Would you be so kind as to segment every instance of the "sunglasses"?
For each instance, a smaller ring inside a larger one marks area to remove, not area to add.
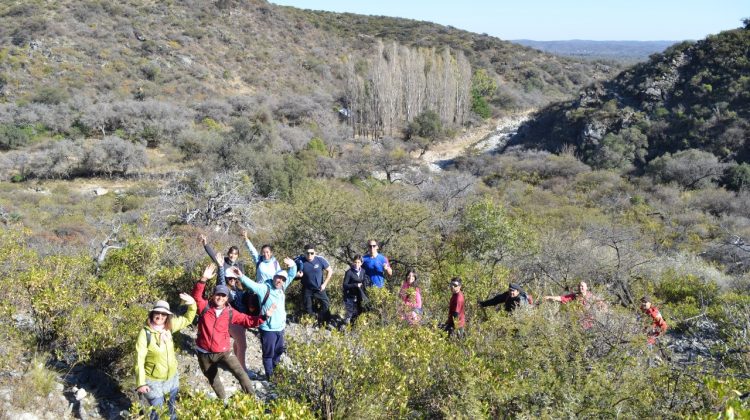
[[[164,313],[158,312],[154,312],[154,317],[160,316],[164,317],[168,317],[168,315]]]

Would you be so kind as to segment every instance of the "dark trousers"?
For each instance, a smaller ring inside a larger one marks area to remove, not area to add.
[[[270,331],[260,330],[260,335],[262,351],[262,358],[267,380],[270,380],[274,370],[285,350],[284,331]]]
[[[227,368],[241,384],[242,390],[246,393],[252,392],[252,385],[247,374],[232,351],[229,351],[221,353],[198,353],[198,360],[201,370],[208,380],[214,391],[219,399],[225,399],[226,397],[223,385],[218,375],[218,367],[222,362]]]
[[[330,318],[330,310],[329,312],[330,303],[329,299],[325,291],[315,290],[304,288],[303,291],[303,300],[305,312],[311,315],[317,315],[319,322],[327,322]],[[320,302],[320,311],[316,314],[313,310],[313,298]]]
[[[344,304],[346,312],[346,319],[347,323],[352,322],[359,316],[362,311],[360,303],[356,297],[344,296]]]

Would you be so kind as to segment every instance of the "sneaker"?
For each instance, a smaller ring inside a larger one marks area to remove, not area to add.
[[[250,369],[247,369],[246,372],[249,378],[250,379],[256,381],[263,380],[264,378],[264,376],[260,375],[254,371]]]

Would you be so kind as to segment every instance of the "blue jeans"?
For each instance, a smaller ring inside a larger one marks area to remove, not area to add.
[[[169,395],[168,406],[171,420],[176,420],[177,418],[175,408],[176,398],[178,390],[176,387],[169,391]],[[153,398],[146,397],[151,407],[161,407],[163,404],[165,399],[163,394],[162,394]],[[151,411],[150,416],[150,420],[159,420],[159,414],[155,411]]]

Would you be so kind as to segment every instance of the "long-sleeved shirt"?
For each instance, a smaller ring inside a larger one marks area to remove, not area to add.
[[[252,243],[246,239],[245,244],[256,266],[256,270],[255,281],[259,283],[271,281],[277,272],[282,269],[276,258],[272,256],[270,259],[266,260],[260,255]]]
[[[234,266],[238,267],[240,271],[244,273],[245,268],[243,263],[239,260],[232,262],[229,258],[225,256],[222,262],[221,262],[216,259],[216,254],[212,247],[208,244],[204,244],[204,249],[214,263],[219,267],[224,269],[224,271],[220,271],[220,274],[217,283],[223,285],[227,283],[223,275],[225,271],[229,268]]]
[[[191,324],[197,312],[197,304],[190,304],[185,316],[173,316],[170,323],[171,329],[156,330],[148,323],[141,329],[135,345],[136,355],[135,371],[136,375],[136,387],[146,385],[146,379],[150,379],[163,381],[169,379],[177,373],[177,363],[175,355],[172,334]],[[146,329],[148,329],[152,339],[148,340]]]
[[[254,292],[262,302],[267,292],[269,297],[265,303],[261,308],[261,314],[265,314],[268,309],[275,303],[276,307],[273,312],[259,328],[264,331],[281,331],[285,329],[286,324],[285,297],[285,291],[295,278],[297,271],[296,266],[292,266],[287,271],[287,279],[281,289],[273,287],[267,282],[257,282],[244,275],[240,279],[244,287]]]
[[[368,276],[362,268],[358,271],[353,268],[346,271],[342,285],[345,299],[357,299],[360,297],[360,293],[366,286],[369,280]]]
[[[422,309],[422,304],[421,292],[419,287],[410,287],[406,282],[402,284],[399,295],[404,305],[413,309]]]
[[[191,294],[196,301],[198,311],[201,315],[198,324],[198,333],[196,341],[196,345],[199,349],[209,353],[221,353],[231,350],[231,344],[229,332],[230,320],[231,317],[231,324],[241,325],[247,328],[252,328],[257,327],[264,322],[264,317],[252,316],[244,314],[231,308],[231,306],[226,306],[220,310],[203,298],[203,294],[206,284],[203,282],[197,282],[194,287]],[[208,310],[204,311],[208,304]],[[233,311],[230,318],[230,311]]]
[[[493,298],[483,301],[479,302],[480,307],[494,306],[503,303],[505,311],[510,312],[518,308],[529,304],[528,298],[525,292],[520,292],[518,296],[512,297],[509,291],[507,291],[493,297]]]

